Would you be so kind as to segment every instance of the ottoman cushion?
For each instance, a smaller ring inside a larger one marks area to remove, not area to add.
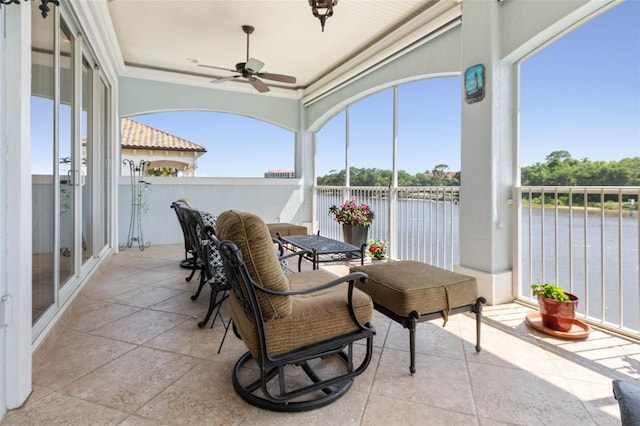
[[[450,309],[475,304],[477,297],[477,286],[475,278],[415,261],[393,261],[360,266],[351,266],[351,272],[360,271],[366,273],[369,277],[367,284],[356,282],[356,287],[369,294],[376,303],[400,316],[409,317],[411,312],[416,311],[422,315],[442,311],[446,323]]]

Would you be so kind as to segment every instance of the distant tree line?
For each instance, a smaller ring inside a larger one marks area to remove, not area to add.
[[[626,158],[616,161],[591,161],[587,159],[578,160],[571,157],[569,151],[554,151],[545,157],[546,163],[538,163],[521,168],[521,182],[523,186],[640,186],[640,157]],[[398,186],[458,186],[460,182],[460,172],[448,172],[449,166],[445,164],[438,164],[431,170],[412,175],[403,170],[398,171]],[[350,167],[350,186],[390,186],[392,177],[392,171],[374,168],[362,168]],[[342,186],[346,184],[345,170],[336,171],[332,170],[328,174],[317,178],[318,185],[327,186]]]
[[[554,151],[545,157],[546,162],[521,168],[521,186],[640,186],[640,157],[626,158],[616,161],[590,161],[586,159],[579,160],[572,158],[568,151]],[[556,200],[553,194],[545,194],[544,205],[566,205],[570,202],[574,205],[585,205],[599,208],[604,199],[605,208],[616,212],[622,203],[623,210],[638,211],[638,197],[633,195],[624,195],[620,197],[614,194],[607,194],[602,197],[597,194],[589,194],[585,203],[583,194],[576,193],[572,195],[572,199],[566,194],[559,195]],[[531,200],[534,205],[541,205],[543,202],[540,193]]]
[[[579,160],[572,158],[568,151],[554,151],[545,157],[546,163],[539,163],[521,168],[521,181],[523,186],[640,186],[640,157],[626,158],[616,161],[590,161],[586,159]]]
[[[398,186],[458,186],[460,182],[460,172],[448,172],[448,165],[444,164],[438,164],[432,170],[428,170],[423,173],[419,173],[412,175],[403,170],[398,170]],[[392,182],[392,171],[374,168],[362,168],[350,167],[350,186],[390,186]],[[344,169],[339,171],[332,170],[326,175],[317,178],[318,185],[325,186],[343,186],[346,182],[346,174]]]

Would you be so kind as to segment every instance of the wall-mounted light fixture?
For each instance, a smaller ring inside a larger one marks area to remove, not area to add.
[[[311,6],[313,15],[319,19],[321,23],[322,31],[324,33],[325,20],[333,15],[333,7],[337,5],[338,0],[309,0],[309,5]]]
[[[48,3],[52,3],[57,6],[59,6],[59,0],[40,0],[41,3],[39,7],[40,10],[43,18],[46,18],[50,10]],[[20,0],[0,0],[0,8],[2,4],[6,5],[13,4],[20,4]],[[24,0],[25,2],[30,0]]]

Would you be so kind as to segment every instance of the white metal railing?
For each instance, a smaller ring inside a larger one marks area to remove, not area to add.
[[[369,238],[376,238],[388,241],[390,258],[408,260],[417,260],[448,269],[452,269],[458,262],[458,211],[459,187],[358,187],[322,186],[315,188],[315,206],[317,229],[321,234],[332,238],[341,239],[342,235],[341,225],[335,221],[329,213],[330,206],[342,204],[346,200],[354,199],[359,203],[366,203],[372,208],[376,217],[369,229]]]
[[[515,189],[514,197],[518,204],[518,247],[514,273],[518,280],[518,298],[535,304],[530,289],[531,283],[553,282],[579,297],[579,314],[591,322],[636,337],[640,336],[640,219],[638,215],[638,200],[640,196],[640,187],[522,187]]]
[[[580,298],[578,314],[592,323],[636,338],[640,337],[640,219],[638,215],[639,187],[521,187],[514,189],[516,224],[514,259],[514,272],[519,300],[534,304],[530,289],[531,283],[554,282]],[[458,207],[459,187],[333,187],[324,186],[315,188],[315,221],[321,234],[337,239],[341,239],[341,227],[329,214],[329,207],[351,199],[369,204],[377,216],[369,230],[369,237],[388,240],[391,258],[421,261],[448,269],[459,263]],[[544,198],[544,210],[541,202]]]

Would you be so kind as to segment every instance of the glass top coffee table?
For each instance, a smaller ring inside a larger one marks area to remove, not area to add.
[[[314,270],[318,268],[319,263],[345,261],[361,258],[361,266],[364,262],[364,254],[366,247],[366,243],[361,247],[356,246],[337,240],[319,235],[298,235],[284,236],[278,235],[279,240],[286,246],[294,251],[301,250],[308,252],[303,257],[312,262]]]

